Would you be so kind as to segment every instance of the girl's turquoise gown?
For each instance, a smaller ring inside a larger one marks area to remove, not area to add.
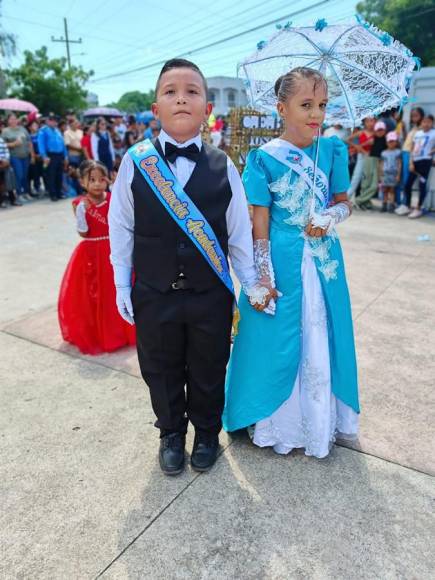
[[[335,232],[323,238],[310,238],[303,232],[308,221],[312,195],[309,188],[296,172],[261,148],[250,152],[243,177],[248,199],[251,204],[270,208],[270,231],[271,253],[277,288],[284,295],[278,299],[275,316],[253,310],[243,292],[239,303],[241,318],[228,369],[226,387],[226,404],[223,417],[224,428],[229,431],[253,426],[253,442],[261,446],[271,446],[280,454],[302,446],[308,456],[325,457],[336,437],[355,437],[357,433],[359,408],[356,363],[351,308],[341,247]],[[320,138],[318,164],[329,180],[329,200],[334,194],[346,192],[349,186],[347,146],[336,137]],[[314,159],[315,147],[314,143],[302,151]],[[290,150],[291,144],[279,138],[276,144]],[[324,208],[316,197],[316,212],[321,213]]]

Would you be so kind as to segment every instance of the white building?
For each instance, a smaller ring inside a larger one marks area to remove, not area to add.
[[[213,113],[216,115],[227,115],[232,108],[237,107],[246,106],[248,102],[245,88],[242,80],[238,78],[221,76],[206,78],[209,91],[209,99],[213,104]]]

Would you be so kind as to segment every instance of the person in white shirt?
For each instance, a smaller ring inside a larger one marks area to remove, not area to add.
[[[83,136],[83,131],[80,127],[80,122],[75,118],[73,118],[67,128],[64,134],[64,140],[66,148],[67,148],[69,164],[73,165],[74,167],[78,167],[83,157],[83,151],[81,143]]]
[[[430,171],[432,166],[435,149],[435,129],[433,128],[434,120],[433,115],[425,115],[421,123],[421,127],[414,135],[409,167],[410,172],[405,187],[405,203],[396,209],[395,213],[402,216],[407,215],[412,219],[420,218],[423,214],[422,208],[427,192],[427,184]],[[411,209],[412,188],[416,179],[418,179],[419,191],[419,199],[415,208]]]
[[[142,375],[150,390],[151,400],[161,438],[159,461],[163,472],[168,475],[179,474],[184,468],[185,437],[189,420],[195,428],[195,439],[191,457],[192,467],[199,471],[208,471],[215,462],[219,446],[218,435],[221,429],[226,368],[229,357],[233,303],[234,298],[187,235],[175,222],[127,153],[123,158],[113,190],[109,218],[109,231],[119,313],[126,319],[136,323],[138,354]],[[161,131],[153,144],[181,186],[209,223],[225,254],[229,256],[234,270],[243,287],[248,289],[256,285],[252,235],[247,203],[241,179],[234,165],[224,153],[201,141],[200,127],[211,112],[211,104],[206,101],[207,89],[205,79],[196,65],[182,59],[173,59],[165,64],[158,79],[153,113],[161,122]],[[266,303],[277,294],[267,290]],[[132,270],[136,279],[132,290]]]
[[[122,117],[115,117],[112,119],[114,131],[117,133],[121,140],[124,140],[125,134],[127,130],[127,128],[124,122]]]

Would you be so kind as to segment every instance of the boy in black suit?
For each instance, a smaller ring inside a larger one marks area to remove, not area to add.
[[[124,318],[136,323],[138,356],[142,374],[150,390],[151,400],[161,438],[159,458],[162,471],[169,476],[180,473],[184,466],[185,436],[189,420],[196,430],[191,459],[192,468],[206,472],[215,462],[219,445],[218,435],[221,429],[226,368],[230,352],[230,339],[234,297],[186,233],[179,227],[128,152],[123,158],[113,190],[109,219],[112,263],[114,267],[118,309]],[[212,108],[207,101],[207,88],[204,76],[196,65],[183,59],[173,59],[165,64],[158,78],[153,112],[161,125],[161,133],[152,142],[155,154],[159,155],[183,189],[210,225],[225,257],[230,257],[235,272],[245,289],[255,286],[256,277],[253,259],[251,227],[246,199],[238,171],[225,153],[203,142],[200,135],[201,124],[207,120]],[[135,273],[135,284],[131,289],[132,269]]]

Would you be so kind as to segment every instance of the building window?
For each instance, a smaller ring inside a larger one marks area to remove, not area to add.
[[[216,104],[216,100],[217,94],[216,96],[216,91],[212,90],[209,90],[209,100],[213,105],[214,107]]]
[[[235,107],[236,105],[236,95],[235,91],[229,90],[227,96],[227,101],[228,107]]]

